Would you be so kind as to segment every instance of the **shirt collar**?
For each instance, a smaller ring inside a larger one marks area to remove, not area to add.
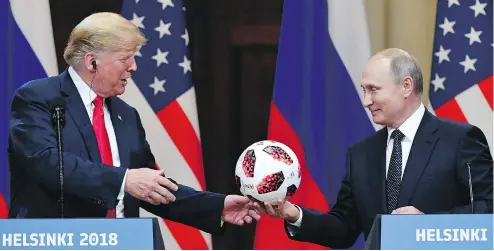
[[[68,72],[74,83],[77,89],[85,107],[90,106],[97,95],[96,94],[90,87],[87,83],[86,84],[73,68],[71,65],[68,69]]]
[[[405,135],[404,141],[414,142],[413,141],[415,136],[423,116],[425,112],[425,108],[423,104],[421,103],[419,107],[398,129]],[[387,127],[388,135],[387,142],[389,143],[390,138],[391,134],[396,128]]]

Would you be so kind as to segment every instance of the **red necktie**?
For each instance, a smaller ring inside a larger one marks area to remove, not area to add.
[[[93,127],[97,141],[98,147],[100,154],[103,165],[104,164],[112,166],[113,164],[112,155],[109,138],[105,125],[104,113],[103,106],[103,98],[97,96],[93,102],[95,106],[93,114],[93,122],[92,120]],[[107,211],[107,218],[116,218],[116,212],[115,208],[114,208]]]

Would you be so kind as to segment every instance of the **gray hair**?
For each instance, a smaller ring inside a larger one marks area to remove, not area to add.
[[[405,77],[410,76],[414,83],[414,91],[416,95],[421,96],[423,92],[423,75],[418,63],[415,57],[411,55],[407,52],[403,50],[395,48],[390,48],[377,53],[390,59],[390,70],[394,78],[396,83],[400,83]]]

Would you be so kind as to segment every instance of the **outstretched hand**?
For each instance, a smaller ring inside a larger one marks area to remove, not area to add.
[[[247,197],[236,195],[227,195],[224,202],[224,207],[222,215],[222,218],[224,222],[241,226],[245,224],[245,223],[250,224],[254,220],[259,221],[260,217],[259,213],[255,210],[253,204]]]
[[[298,209],[291,203],[288,201],[283,200],[279,200],[275,203],[277,204],[271,205],[270,203],[264,202],[263,204],[255,203],[254,202],[254,207],[256,210],[269,215],[276,218],[280,218],[286,220],[290,222],[294,222],[300,217],[300,213]]]

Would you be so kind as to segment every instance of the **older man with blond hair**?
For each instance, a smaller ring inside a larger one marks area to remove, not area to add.
[[[404,50],[393,48],[381,51],[372,57],[363,70],[361,85],[364,91],[364,106],[371,111],[373,122],[384,126],[381,130],[356,143],[349,148],[347,153],[346,170],[337,199],[330,212],[321,212],[286,202],[280,201],[275,208],[268,204],[255,206],[272,216],[284,219],[286,232],[291,239],[310,242],[338,249],[351,247],[362,231],[366,239],[370,231],[375,217],[379,214],[425,214],[448,213],[493,213],[493,160],[484,134],[477,126],[456,122],[436,117],[426,110],[421,101],[423,90],[423,79],[421,70],[416,59]],[[469,171],[471,175],[473,191],[473,210],[470,203],[469,186]]]
[[[239,225],[250,223],[260,216],[250,208],[250,201],[242,196],[200,192],[164,177],[163,171],[158,170],[137,111],[116,96],[124,93],[128,78],[138,69],[134,56],[138,48],[147,40],[134,24],[115,13],[96,13],[84,19],[73,29],[63,56],[70,67],[58,76],[30,81],[17,90],[12,101],[8,150],[11,178],[11,200],[9,218],[89,217],[108,217],[112,218],[139,217],[139,207],[161,217],[195,227],[210,233],[219,233],[224,222]],[[60,191],[57,146],[57,140],[51,118],[52,108],[56,99],[63,101],[65,108],[65,125],[62,132],[64,165],[63,212],[59,210]],[[163,170],[169,168],[180,168],[171,166],[163,166]]]

